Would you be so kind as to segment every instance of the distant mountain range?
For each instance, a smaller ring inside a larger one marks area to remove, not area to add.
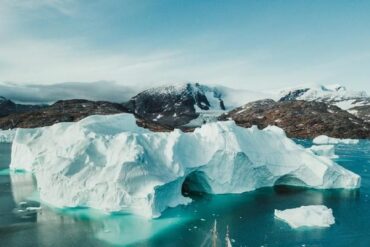
[[[370,122],[370,98],[365,91],[354,91],[346,89],[344,86],[338,85],[330,85],[324,86],[320,86],[308,87],[302,87],[283,90],[279,93],[279,102],[286,101],[299,100],[321,102],[328,104],[337,106],[342,109],[347,111],[366,121]]]
[[[7,116],[11,114],[18,113],[22,113],[31,111],[44,108],[46,106],[44,105],[33,105],[17,104],[10,100],[0,96],[0,118],[3,117]]]
[[[338,85],[292,88],[282,90],[276,94],[261,93],[245,90],[237,90],[219,86],[210,86],[197,83],[184,83],[153,88],[142,91],[126,102],[120,103],[74,99],[59,101],[51,105],[21,105],[4,98],[0,98],[0,128],[5,129],[21,127],[25,128],[45,126],[60,122],[77,121],[89,115],[102,114],[112,114],[124,112],[132,113],[136,116],[139,125],[157,131],[167,131],[177,128],[190,131],[206,122],[231,119],[241,126],[248,127],[255,125],[261,128],[271,125],[276,125],[284,129],[288,136],[294,137],[309,138],[324,134],[335,137],[350,138],[370,138],[370,99],[365,92],[356,92],[348,90],[345,87]]]

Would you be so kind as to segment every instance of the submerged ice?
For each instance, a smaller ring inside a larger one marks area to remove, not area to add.
[[[360,184],[360,177],[336,164],[328,158],[318,156],[298,145],[285,136],[284,131],[277,127],[268,127],[262,130],[255,127],[243,128],[236,125],[233,121],[208,123],[190,133],[184,133],[179,130],[165,133],[154,132],[138,127],[133,116],[129,114],[119,114],[108,116],[92,116],[75,123],[61,123],[48,127],[32,129],[18,129],[13,142],[11,168],[32,171],[35,175],[41,199],[46,202],[58,207],[90,207],[110,211],[123,211],[150,217],[157,217],[168,207],[189,203],[191,199],[182,195],[184,185],[190,190],[216,194],[229,193],[240,193],[267,186],[282,185],[304,186],[321,189],[332,188],[358,188]]]

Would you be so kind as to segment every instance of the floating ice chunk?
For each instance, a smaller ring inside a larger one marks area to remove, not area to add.
[[[316,144],[320,145],[323,144],[356,144],[360,141],[357,139],[342,139],[329,137],[325,135],[320,135],[313,139],[313,143]]]
[[[335,146],[333,145],[314,145],[308,149],[313,152],[313,153],[319,156],[324,156],[330,158],[335,158],[339,157],[335,154]]]
[[[287,138],[283,130],[273,126],[260,130],[256,127],[248,128],[239,127],[232,121],[208,123],[190,133],[184,133],[178,130],[162,133],[154,132],[138,127],[133,116],[129,114],[118,114],[109,116],[91,116],[75,123],[61,123],[48,127],[32,129],[19,129],[13,142],[12,151],[11,169],[25,169],[33,172],[36,178],[41,200],[58,207],[71,207],[84,206],[109,211],[123,211],[150,217],[157,216],[168,207],[189,203],[191,199],[182,195],[181,190],[185,186],[192,190],[215,194],[232,193],[241,193],[263,187],[283,184],[310,187],[321,189],[330,188],[358,188],[360,184],[360,177],[338,165],[329,159],[317,156]]]
[[[323,205],[312,205],[308,206],[303,206],[296,208],[289,209],[283,210],[275,210],[274,214],[276,218],[284,221],[289,224],[293,228],[304,227],[328,227],[335,223],[335,219],[333,215],[332,210]]]

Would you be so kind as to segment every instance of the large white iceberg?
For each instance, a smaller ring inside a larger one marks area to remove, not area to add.
[[[286,222],[293,228],[304,227],[302,226],[309,227],[328,227],[335,223],[335,219],[333,215],[332,210],[323,205],[312,205],[308,206],[303,206],[296,208],[289,209],[283,210],[275,210],[274,214],[277,218],[282,220]]]
[[[318,136],[313,139],[313,143],[316,144],[320,145],[335,144],[355,144],[359,143],[359,140],[357,139],[341,139],[337,138],[329,137],[325,135],[321,135],[319,136]]]
[[[360,184],[360,177],[336,164],[329,159],[317,156],[287,138],[283,130],[277,127],[268,127],[261,131],[257,127],[247,128],[238,127],[233,121],[208,123],[190,133],[184,133],[180,130],[164,133],[152,132],[137,126],[134,117],[128,113],[108,116],[91,116],[75,123],[61,123],[48,127],[32,129],[18,129],[12,147],[11,168],[34,171],[41,199],[58,207],[66,207],[85,206],[110,211],[125,211],[150,217],[155,217],[168,207],[189,203],[191,199],[182,195],[183,183],[192,190],[218,194],[225,193],[239,193],[254,190],[258,188],[280,184],[312,187],[321,189],[330,188],[358,188]]]

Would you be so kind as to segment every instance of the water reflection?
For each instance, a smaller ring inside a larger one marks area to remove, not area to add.
[[[149,239],[170,227],[174,227],[185,222],[186,217],[165,217],[153,220],[136,216],[124,214],[106,214],[97,210],[86,208],[68,208],[60,209],[49,207],[38,202],[37,189],[36,183],[33,175],[29,173],[10,172],[11,190],[13,199],[16,205],[13,211],[20,218],[26,219],[30,222],[37,222],[38,225],[36,233],[38,239],[48,239],[52,229],[59,229],[66,226],[70,227],[70,232],[80,232],[77,230],[82,224],[84,228],[90,228],[89,232],[93,232],[94,236],[98,239],[114,245],[127,245],[132,244]],[[49,227],[45,227],[46,223]]]

